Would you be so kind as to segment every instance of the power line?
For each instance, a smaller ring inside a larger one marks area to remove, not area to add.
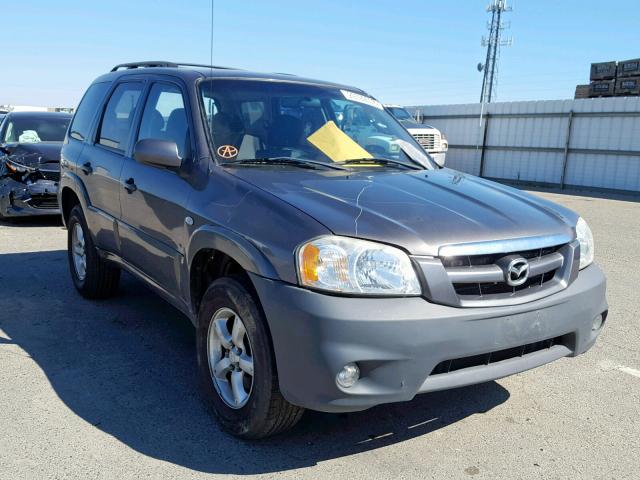
[[[502,17],[503,13],[512,11],[512,7],[507,5],[507,0],[492,0],[487,7],[487,12],[491,12],[491,22],[486,24],[489,31],[489,38],[483,37],[481,44],[487,47],[487,51],[484,66],[482,63],[478,64],[478,71],[484,71],[480,101],[482,103],[490,103],[495,96],[497,88],[500,50],[501,46],[511,46],[513,42],[512,38],[502,40],[502,31],[511,25],[502,21]]]

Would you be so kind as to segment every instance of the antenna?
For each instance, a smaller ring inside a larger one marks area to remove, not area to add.
[[[214,18],[214,0],[211,0],[211,11],[210,32],[210,60],[209,65],[213,65],[213,50],[214,38],[213,34]]]
[[[491,0],[486,10],[491,13],[491,21],[486,23],[489,31],[489,37],[482,37],[481,45],[487,47],[486,59],[484,64],[478,63],[478,71],[484,71],[481,95],[480,100],[481,104],[490,103],[496,94],[498,79],[498,74],[500,50],[500,46],[510,46],[514,43],[512,37],[502,40],[502,31],[510,27],[510,22],[502,22],[502,13],[513,11],[511,7],[507,5],[507,0]]]
[[[214,0],[211,0],[211,8],[210,31],[210,60],[209,65],[211,65],[210,72],[210,77],[214,76],[213,75],[213,56],[214,34]],[[212,136],[213,128],[213,97],[214,96],[210,95],[208,105],[209,103],[209,131]],[[212,85],[212,81],[210,84]]]

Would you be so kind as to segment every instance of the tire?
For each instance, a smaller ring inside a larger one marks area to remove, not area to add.
[[[205,400],[214,413],[223,429],[235,436],[246,439],[256,439],[271,436],[291,428],[301,419],[304,409],[288,403],[280,393],[274,353],[266,321],[257,300],[239,278],[222,278],[213,282],[206,291],[199,310],[197,332],[197,355],[200,385]],[[221,359],[224,355],[224,348],[215,338],[222,338],[209,330],[215,328],[217,320],[228,327],[226,331],[233,346],[233,332],[238,316],[244,327],[242,347],[232,349],[251,358],[251,375],[247,374],[247,368],[240,368],[241,362],[224,374],[227,380],[216,380],[215,369],[209,364],[221,365],[216,359],[219,351],[223,351]],[[231,375],[240,375],[244,389],[249,391],[244,404],[231,405],[236,397]],[[229,400],[229,392],[233,392],[233,399]]]
[[[77,204],[71,211],[68,222],[68,258],[71,276],[75,287],[82,296],[89,299],[101,299],[110,297],[117,291],[120,277],[120,268],[106,261],[99,256],[90,234],[81,206]],[[81,230],[84,243],[85,262],[84,275],[79,270],[74,259],[74,233],[77,227]]]

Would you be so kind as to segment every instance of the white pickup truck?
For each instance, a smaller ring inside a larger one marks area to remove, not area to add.
[[[445,135],[435,128],[429,125],[419,123],[401,106],[388,104],[384,105],[385,109],[395,117],[433,158],[439,165],[444,165],[445,158],[448,147],[448,142]]]

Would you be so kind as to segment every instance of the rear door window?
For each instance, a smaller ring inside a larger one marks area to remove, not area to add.
[[[143,87],[143,83],[131,82],[126,82],[117,86],[110,98],[103,115],[100,125],[97,143],[104,146],[121,152],[125,151],[137,106]]]

